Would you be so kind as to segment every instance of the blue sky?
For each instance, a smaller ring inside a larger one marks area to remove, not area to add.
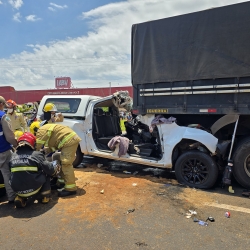
[[[16,89],[37,89],[54,88],[54,77],[63,76],[70,76],[75,87],[99,87],[108,86],[111,81],[113,86],[123,86],[131,84],[130,67],[130,50],[131,24],[173,16],[245,1],[229,0],[125,0],[121,1],[97,0],[56,0],[52,1],[42,0],[0,0],[0,29],[1,35],[0,46],[0,86],[12,86]]]
[[[12,54],[19,53],[25,50],[27,51],[31,51],[27,45],[30,44],[46,44],[51,41],[58,40],[63,40],[69,37],[73,38],[87,34],[88,28],[88,24],[81,18],[82,12],[86,12],[99,6],[101,6],[111,2],[107,0],[62,0],[54,1],[56,2],[44,0],[29,0],[15,1],[1,0],[0,10],[1,34],[5,34],[1,40],[0,58],[9,56]]]

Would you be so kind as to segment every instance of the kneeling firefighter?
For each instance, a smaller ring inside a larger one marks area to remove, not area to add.
[[[35,151],[36,137],[27,131],[26,133],[19,137],[16,152],[12,154],[11,159],[9,163],[11,173],[10,182],[11,187],[15,191],[17,195],[14,201],[16,207],[25,207],[27,199],[39,193],[42,197],[42,203],[48,203],[50,199],[49,198],[51,192],[50,181],[50,177],[56,175],[60,172],[61,168],[59,161],[50,162],[46,161],[44,156],[42,152]]]
[[[73,130],[66,126],[57,124],[45,124],[39,128],[36,134],[36,150],[43,150],[46,156],[47,155],[57,150],[61,150],[61,154],[60,158],[62,166],[62,171],[60,174],[65,184],[64,189],[58,193],[58,197],[63,197],[71,195],[76,194],[77,187],[75,181],[75,176],[73,168],[73,163],[75,159],[76,155],[77,148],[81,140],[77,134]]]

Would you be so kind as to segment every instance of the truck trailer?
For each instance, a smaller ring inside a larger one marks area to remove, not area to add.
[[[133,113],[147,115],[151,114],[176,117],[178,125],[196,127],[207,131],[215,136],[223,149],[223,156],[216,162],[220,170],[224,172],[224,167],[231,159],[232,171],[237,181],[246,188],[250,188],[250,62],[250,34],[249,30],[250,22],[250,2],[240,3],[178,16],[132,25],[132,57],[131,62],[133,93]],[[188,175],[186,175],[186,183],[188,183]],[[234,130],[235,134],[233,139]]]

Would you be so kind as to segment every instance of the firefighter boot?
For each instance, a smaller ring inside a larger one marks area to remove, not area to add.
[[[75,195],[76,193],[76,191],[68,191],[64,189],[63,190],[58,192],[58,196],[60,197],[64,197],[72,195]]]
[[[50,197],[46,196],[43,196],[42,199],[41,203],[43,204],[47,204],[50,200]]]
[[[15,203],[16,208],[22,208],[26,206],[26,200],[24,198],[17,196],[16,197],[14,201],[14,205]]]

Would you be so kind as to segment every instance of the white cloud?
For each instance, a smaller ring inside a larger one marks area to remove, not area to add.
[[[13,20],[19,22],[21,22],[20,18],[22,17],[20,13],[19,12],[13,15]]]
[[[82,14],[83,21],[88,21],[90,26],[90,30],[87,35],[76,38],[69,38],[63,41],[53,41],[46,45],[40,44],[28,45],[32,52],[25,51],[19,54],[12,55],[10,59],[0,59],[0,83],[7,85],[12,85],[17,89],[36,89],[53,88],[54,80],[54,76],[70,76],[75,87],[95,87],[108,86],[108,82],[112,82],[112,86],[123,85],[129,85],[131,82],[130,65],[131,41],[131,28],[132,24],[201,10],[213,7],[226,5],[244,1],[230,0],[130,0],[122,2],[111,3],[83,13]],[[57,7],[51,3],[51,6]]]
[[[54,3],[50,3],[50,5],[58,9],[64,9],[69,7],[66,5],[58,5]]]
[[[25,17],[27,21],[32,21],[33,22],[41,20],[41,18],[37,18],[36,15],[30,15]]]
[[[52,7],[48,7],[49,10],[55,12],[56,10]]]
[[[9,3],[13,8],[18,9],[23,5],[23,1],[21,0],[8,0]]]
[[[3,4],[2,0],[1,2],[0,0],[0,4]]]

